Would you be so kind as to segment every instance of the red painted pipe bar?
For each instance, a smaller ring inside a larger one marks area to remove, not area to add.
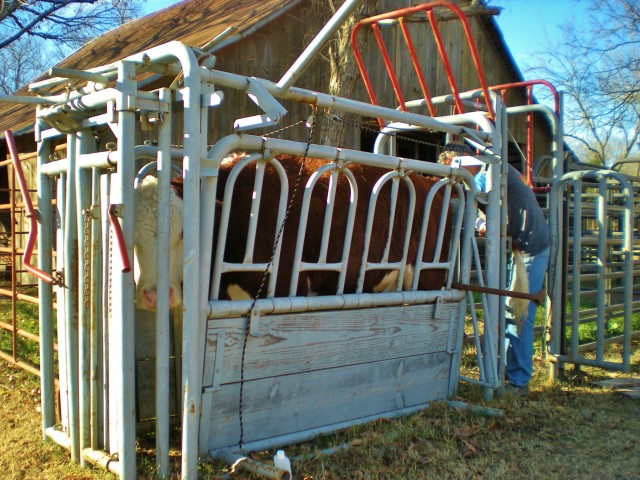
[[[25,206],[27,213],[26,215],[30,223],[30,228],[23,258],[23,264],[26,270],[45,282],[52,284],[58,283],[50,274],[39,269],[31,264],[31,258],[36,242],[38,231],[38,225],[35,212],[25,179],[12,132],[8,129],[5,133],[5,138],[12,160],[15,175],[18,181],[19,187]]]

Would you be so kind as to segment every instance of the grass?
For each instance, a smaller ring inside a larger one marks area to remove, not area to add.
[[[391,420],[381,420],[320,438],[313,442],[287,447],[287,455],[293,459],[294,478],[299,480],[368,479],[529,479],[544,478],[550,480],[590,478],[640,480],[640,446],[636,439],[640,427],[640,401],[592,385],[592,381],[619,375],[584,367],[577,371],[571,370],[563,381],[550,385],[547,366],[539,354],[535,360],[536,373],[532,383],[532,393],[529,399],[505,397],[484,401],[481,389],[468,385],[460,385],[458,399],[468,403],[502,409],[505,416],[496,418],[436,403],[429,408],[409,417]],[[0,427],[4,446],[0,454],[0,470],[6,479],[60,479],[73,480],[110,479],[116,476],[97,469],[83,469],[71,463],[67,450],[41,439],[38,382],[36,377],[0,361]],[[229,467],[219,460],[200,464],[200,478],[217,479],[229,474]],[[140,440],[139,478],[154,478],[152,452],[144,448],[145,441]],[[635,340],[631,375],[640,379],[640,348]],[[230,476],[239,480],[247,480],[261,478],[240,470]],[[274,452],[259,452],[254,456],[268,463]],[[179,450],[172,451],[173,469],[179,470]],[[611,346],[607,354],[618,356],[617,347]],[[337,450],[331,454],[323,453],[327,449]]]
[[[18,329],[35,335],[39,335],[39,305],[22,300],[16,301],[16,325]],[[16,337],[16,355],[18,360],[26,363],[36,368],[39,368],[40,358],[40,352],[38,343],[18,335]],[[12,302],[11,298],[0,295],[0,321],[5,323],[11,325],[13,320],[12,309]],[[13,350],[13,341],[11,332],[0,327],[0,351],[12,356]],[[19,293],[37,297],[37,287],[19,287]],[[54,310],[53,327],[55,337],[57,326]],[[57,351],[54,352],[55,361],[55,365],[57,365]],[[10,288],[10,285],[0,284],[4,288]],[[54,369],[57,373],[57,367]]]
[[[457,399],[467,403],[501,409],[505,416],[497,418],[457,409],[438,403],[412,416],[391,420],[380,420],[286,448],[297,480],[386,479],[493,479],[532,479],[559,480],[589,478],[624,480],[640,480],[640,447],[636,437],[640,427],[640,402],[596,386],[590,382],[622,375],[591,368],[569,369],[561,382],[550,384],[548,364],[544,361],[538,338],[530,399],[507,397],[485,400],[481,389],[476,386],[461,384]],[[36,377],[0,360],[0,429],[3,447],[0,451],[0,477],[11,479],[53,479],[76,480],[114,479],[116,475],[94,468],[84,469],[70,462],[68,451],[50,442],[41,440],[39,381]],[[229,466],[219,460],[204,459],[199,468],[199,477],[205,479],[231,478],[245,480],[261,478],[243,471],[232,472]],[[138,444],[138,478],[154,480],[153,436],[142,436]],[[19,327],[37,333],[37,310],[35,306],[19,302]],[[38,348],[31,342],[20,340],[18,346],[21,358],[37,365]],[[640,346],[637,339],[633,342],[632,376],[640,379]],[[172,472],[179,472],[180,452],[177,440],[171,451]],[[0,299],[0,319],[7,322],[11,305]],[[474,376],[475,361],[469,353],[464,360],[467,375]],[[607,346],[607,358],[617,361],[620,357],[620,346]],[[0,332],[0,348],[10,352],[10,335]],[[254,458],[269,463],[274,451],[253,453]],[[536,324],[544,324],[543,311],[539,309]],[[634,329],[639,329],[637,314],[634,318]]]

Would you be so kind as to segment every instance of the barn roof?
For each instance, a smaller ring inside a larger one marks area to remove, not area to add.
[[[173,41],[179,41],[191,46],[202,47],[230,27],[234,27],[234,31],[219,47],[228,46],[250,35],[264,25],[272,21],[303,0],[183,0],[183,1],[151,14],[129,22],[121,27],[108,32],[91,41],[56,66],[60,67],[83,70],[108,64],[143,50]],[[17,135],[32,131],[35,118],[35,107],[31,105],[0,104],[0,133],[12,128]],[[16,95],[28,95],[27,85],[16,92]]]
[[[176,40],[191,46],[202,47],[230,27],[234,28],[233,33],[217,46],[215,50],[220,50],[249,36],[263,26],[271,22],[305,0],[184,0],[179,3],[132,21],[93,40],[65,59],[57,67],[83,70],[111,63],[135,53]],[[31,105],[23,105],[0,103],[0,138],[6,129],[12,129],[17,136],[32,131],[35,117],[35,107]],[[498,46],[506,63],[516,79],[523,78],[505,42],[494,18],[490,15],[486,15],[483,22],[489,31],[489,36]],[[28,95],[27,85],[16,92],[16,95]]]

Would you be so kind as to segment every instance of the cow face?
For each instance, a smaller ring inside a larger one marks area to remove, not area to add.
[[[135,299],[137,308],[145,310],[155,310],[157,298],[157,235],[158,191],[157,178],[147,175],[139,185],[135,192],[136,206],[135,218],[136,222],[134,240],[134,276],[136,284]],[[170,286],[169,299],[169,307],[175,307],[180,305],[182,301],[182,270],[183,266],[182,253],[183,201],[173,189],[171,189],[170,202],[170,252],[165,252],[169,257],[169,282]]]

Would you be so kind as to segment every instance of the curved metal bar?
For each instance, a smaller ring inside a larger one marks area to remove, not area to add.
[[[26,182],[13,136],[12,131],[6,129],[5,134],[6,143],[11,156],[15,174],[17,178],[21,194],[22,195],[30,225],[27,243],[23,257],[23,262],[25,269],[40,279],[51,284],[58,284],[52,275],[38,268],[31,264],[31,258],[38,234],[38,223]]]
[[[139,184],[145,176],[149,175],[149,173],[153,171],[157,171],[157,167],[158,163],[157,161],[153,161],[148,163],[141,168],[139,170],[134,180],[134,188],[137,188]],[[171,167],[172,172],[178,175],[178,176],[182,176],[182,172],[181,168],[176,165],[172,164]]]

